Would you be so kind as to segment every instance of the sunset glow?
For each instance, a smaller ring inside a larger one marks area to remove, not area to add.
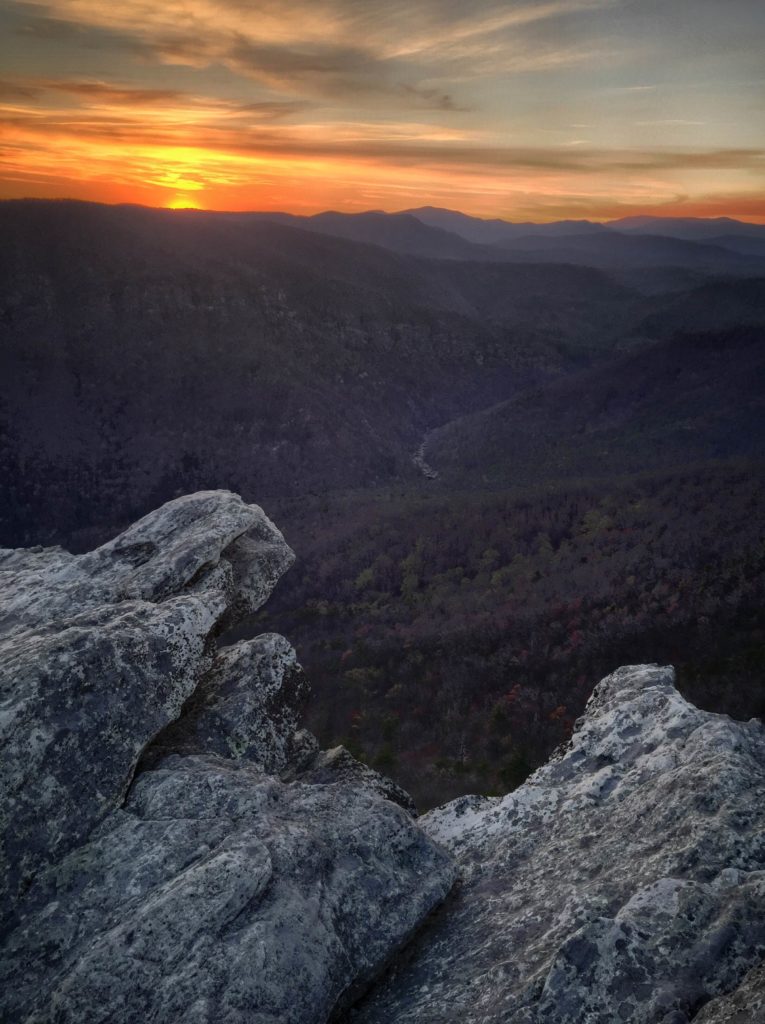
[[[742,1],[678,0],[669,6],[631,0],[577,0],[524,3],[481,0],[467,12],[449,0],[381,6],[358,0],[289,1],[241,5],[237,0],[110,4],[102,0],[10,0],[0,14],[4,74],[0,86],[0,195],[68,197],[179,208],[321,210],[401,209],[426,203],[512,219],[605,218],[641,212],[765,220],[765,107],[760,48],[764,8]]]

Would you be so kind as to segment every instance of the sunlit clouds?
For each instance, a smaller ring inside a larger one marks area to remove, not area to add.
[[[758,59],[764,17],[755,3],[678,0],[671,6],[648,0],[555,0],[533,3],[440,1],[379,4],[358,0],[319,0],[313,3],[192,0],[111,4],[105,0],[14,0],[0,11],[0,195],[45,195],[211,209],[397,209],[427,203],[512,218],[607,217],[636,212],[722,214],[764,220],[765,86]]]

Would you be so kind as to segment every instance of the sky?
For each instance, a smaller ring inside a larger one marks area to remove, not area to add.
[[[765,223],[765,1],[757,0],[267,0],[0,0],[0,197],[41,196],[224,210],[398,210],[431,204],[509,220],[604,219],[636,214],[736,217]]]

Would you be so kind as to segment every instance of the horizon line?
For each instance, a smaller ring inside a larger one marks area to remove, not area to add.
[[[219,215],[237,215],[242,216],[259,214],[284,215],[305,221],[324,214],[353,217],[375,214],[390,216],[411,215],[426,210],[455,214],[486,223],[498,222],[516,226],[529,224],[538,226],[564,223],[599,224],[605,225],[638,220],[680,220],[702,222],[726,221],[758,227],[765,227],[765,220],[749,220],[725,214],[708,217],[678,214],[634,213],[614,218],[582,217],[561,217],[549,220],[521,220],[515,221],[499,216],[482,217],[449,207],[440,207],[426,203],[421,206],[390,211],[379,208],[371,208],[352,212],[330,208],[324,209],[311,214],[297,213],[284,208],[225,209],[212,209],[191,205],[153,205],[136,202],[109,202],[72,196],[0,196],[0,203],[67,203],[116,208],[132,208],[179,214],[188,213]]]

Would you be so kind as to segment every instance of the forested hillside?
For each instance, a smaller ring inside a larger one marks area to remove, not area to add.
[[[429,436],[425,454],[428,461],[451,485],[509,485],[572,477],[607,477],[741,455],[757,457],[765,451],[765,326],[751,326],[724,331],[674,335],[669,339],[542,387],[532,388],[500,405],[453,422]]]
[[[762,500],[765,464],[743,460],[605,482],[578,482],[494,493],[348,495],[331,500],[281,503],[273,510],[300,558],[254,629],[279,629],[299,639],[299,653],[314,688],[310,722],[326,743],[342,742],[399,779],[425,805],[461,792],[502,792],[519,781],[568,735],[589,694],[590,680],[613,665],[644,660],[675,664],[681,689],[700,705],[744,718],[765,713],[762,678],[765,667],[765,504]]]

